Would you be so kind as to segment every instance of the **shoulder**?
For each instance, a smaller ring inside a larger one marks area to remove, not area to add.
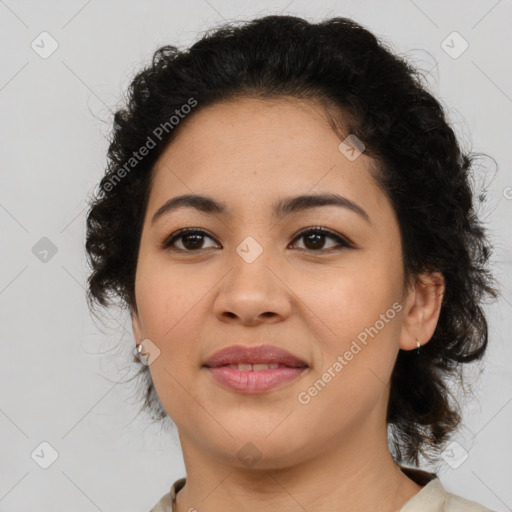
[[[475,502],[470,501],[452,493],[446,492],[446,498],[445,500],[444,511],[449,512],[492,512],[491,510]]]
[[[149,512],[172,512],[173,508],[172,507],[172,498],[170,493],[166,493],[158,502]]]
[[[153,508],[148,512],[173,512],[174,508],[174,504],[176,497],[177,492],[183,488],[186,482],[186,477],[183,477],[174,482],[169,492],[163,496]]]
[[[422,471],[417,469],[402,467],[401,469],[417,483],[423,488],[407,502],[404,505],[399,512],[494,512],[489,509],[475,502],[471,501],[449,492],[447,492],[439,479],[435,474]]]

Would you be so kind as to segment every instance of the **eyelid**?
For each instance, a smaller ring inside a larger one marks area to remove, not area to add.
[[[310,232],[318,232],[334,240],[338,243],[338,248],[333,248],[316,250],[300,249],[302,250],[320,254],[330,252],[330,251],[342,248],[356,248],[353,242],[345,236],[322,226],[309,226],[301,229],[294,237],[291,242],[291,244]],[[185,227],[174,232],[163,240],[159,247],[163,250],[169,250],[174,242],[185,235],[197,233],[197,234],[204,235],[213,240],[215,240],[214,236],[204,229],[191,227]],[[201,249],[195,251],[191,250],[186,251],[179,249],[175,250],[190,253],[199,252]]]
[[[306,234],[310,232],[319,232],[335,240],[343,246],[347,248],[354,248],[355,246],[352,241],[347,238],[347,237],[329,229],[321,226],[310,226],[300,230],[295,236],[292,241],[293,242]],[[310,251],[313,252],[328,252],[325,250],[320,250],[318,251]]]
[[[172,245],[175,241],[182,237],[186,234],[193,234],[195,233],[207,236],[213,240],[216,238],[211,235],[205,230],[201,228],[187,227],[178,230],[174,232],[163,240],[160,245],[161,250],[168,250]],[[187,252],[199,252],[197,251],[184,251]]]

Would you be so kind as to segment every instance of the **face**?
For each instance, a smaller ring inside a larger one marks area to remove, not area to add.
[[[363,153],[355,159],[346,156],[319,103],[297,101],[244,99],[205,108],[194,113],[157,162],[142,233],[135,285],[137,311],[132,317],[135,337],[149,339],[161,352],[149,367],[159,398],[179,431],[184,456],[196,450],[219,461],[242,467],[244,450],[261,457],[258,467],[280,468],[344,446],[356,451],[363,442],[371,444],[385,437],[385,420],[389,380],[399,348],[415,348],[414,339],[405,327],[412,302],[404,292],[399,228],[391,204],[370,173],[371,159]],[[217,351],[235,345],[250,346],[270,345],[286,350],[305,362],[307,367],[276,387],[255,392],[241,392],[218,381],[204,363]],[[225,211],[207,211],[184,205],[152,217],[169,200],[185,194],[204,195],[225,206]],[[344,204],[328,204],[274,211],[275,203],[303,195],[318,196],[328,194],[345,198]],[[172,239],[171,235],[186,227],[198,230]]]

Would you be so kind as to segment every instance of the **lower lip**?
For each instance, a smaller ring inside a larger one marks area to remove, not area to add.
[[[231,368],[227,366],[212,368],[206,367],[212,376],[221,384],[231,389],[244,393],[251,394],[263,392],[273,389],[283,384],[291,381],[297,378],[307,368],[301,368],[281,367],[276,369],[243,371]]]

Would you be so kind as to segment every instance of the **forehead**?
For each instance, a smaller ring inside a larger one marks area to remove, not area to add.
[[[244,163],[255,168],[275,159],[280,163],[297,163],[305,158],[308,164],[318,160],[321,155],[323,161],[332,157],[340,142],[326,119],[325,108],[321,103],[290,98],[276,99],[255,99],[245,98],[227,102],[217,103],[194,112],[185,122],[182,128],[167,149],[170,154],[185,160],[196,167],[204,167],[205,162],[204,158],[207,154],[216,161],[233,162],[239,169]]]
[[[200,193],[224,199],[228,202],[236,202],[240,205],[259,202],[271,202],[286,195],[294,195],[317,192],[335,192],[358,201],[367,211],[380,206],[385,207],[386,199],[372,177],[372,159],[363,153],[351,162],[339,148],[341,140],[329,123],[324,106],[318,102],[289,99],[243,99],[212,105],[196,111],[187,119],[158,160],[154,168],[153,183],[149,206],[157,207],[172,196],[190,193]]]

